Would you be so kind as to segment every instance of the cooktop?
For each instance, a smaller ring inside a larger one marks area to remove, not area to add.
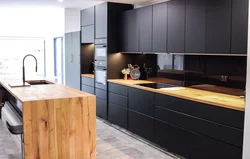
[[[187,87],[188,87],[199,84],[199,83],[192,82],[186,81],[177,81],[175,82],[159,83],[155,83],[139,84],[135,84],[137,85],[145,87],[153,88],[154,89],[169,88],[178,86]]]

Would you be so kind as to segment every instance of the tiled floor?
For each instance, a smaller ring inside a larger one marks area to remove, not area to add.
[[[101,120],[97,119],[97,159],[175,159],[177,158],[162,152],[151,146],[146,143],[136,139],[108,125]],[[0,159],[20,159],[20,152],[6,129],[3,125],[2,121],[0,121]]]

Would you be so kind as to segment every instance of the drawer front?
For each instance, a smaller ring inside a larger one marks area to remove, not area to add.
[[[95,91],[95,93],[96,97],[106,100],[107,100],[107,91],[96,88]]]
[[[129,102],[129,109],[133,110],[138,112],[149,116],[154,117],[154,93],[152,92],[142,90],[133,88],[129,88],[129,98],[128,96]]]
[[[82,85],[82,91],[85,92],[89,93],[94,95],[94,87],[89,86],[85,85]]]
[[[133,111],[129,110],[128,113],[128,130],[150,141],[154,142],[154,119],[150,117],[137,113]]]
[[[243,130],[244,124],[244,112],[239,111],[220,107],[191,101],[179,98],[169,96],[160,94],[156,94],[155,97],[155,105],[158,106],[165,108],[183,113],[197,117],[211,121],[225,125],[241,129]]]
[[[96,100],[96,112],[97,114],[96,115],[102,118],[107,120],[107,101],[103,99],[97,97]]]
[[[127,111],[129,111],[125,108],[113,103],[109,102],[108,105],[108,110],[109,108],[108,115],[108,120],[112,123],[124,128],[127,129],[127,113],[128,115]]]
[[[155,111],[155,118],[168,123],[178,126],[196,133],[202,134],[221,141],[240,147],[242,147],[243,143],[243,131],[239,129],[237,129],[219,124],[212,122],[188,115],[181,113],[183,114],[167,109],[163,109],[159,107],[156,106]]]
[[[82,84],[94,87],[94,79],[93,78],[85,77],[82,76]]]
[[[108,95],[108,101],[110,101],[111,102],[127,108],[127,104],[128,106],[127,102],[128,98],[120,95],[109,92]]]
[[[127,97],[128,95],[128,88],[125,86],[123,86],[118,84],[110,83],[109,81],[108,86],[109,91],[120,95],[125,96]]]

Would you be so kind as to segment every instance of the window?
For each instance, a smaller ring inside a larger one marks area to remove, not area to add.
[[[0,37],[0,76],[6,75],[14,77],[22,77],[22,69],[23,57],[28,54],[32,54],[33,55],[37,58],[38,66],[38,70],[39,71],[35,72],[35,60],[31,57],[27,57],[25,63],[26,73],[27,79],[35,77],[39,77],[44,78],[45,74],[45,53],[44,49],[45,47],[45,43],[44,39],[38,38],[28,38],[8,37]]]

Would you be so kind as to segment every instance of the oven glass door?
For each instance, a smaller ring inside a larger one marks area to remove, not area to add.
[[[107,47],[104,45],[96,45],[95,48],[95,60],[107,60]]]
[[[107,72],[106,68],[97,68],[96,66],[95,71],[95,83],[96,87],[102,89],[106,90],[107,84]]]

